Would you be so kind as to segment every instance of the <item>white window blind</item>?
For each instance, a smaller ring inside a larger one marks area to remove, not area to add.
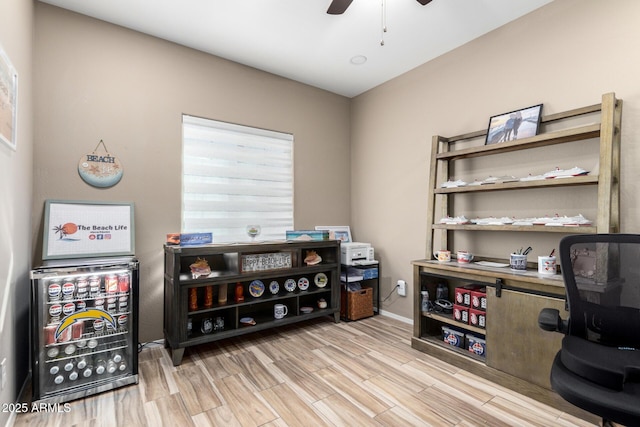
[[[212,232],[214,242],[239,242],[251,240],[246,227],[258,225],[261,231],[255,240],[267,240],[284,239],[286,230],[293,230],[293,135],[195,117],[183,114],[182,203],[182,232]]]

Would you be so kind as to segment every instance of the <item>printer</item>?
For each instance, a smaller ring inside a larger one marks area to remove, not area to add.
[[[369,243],[353,242],[341,242],[341,263],[345,265],[368,265],[377,263],[374,258],[374,249]]]

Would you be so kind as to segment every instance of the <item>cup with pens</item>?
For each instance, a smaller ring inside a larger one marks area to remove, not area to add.
[[[527,256],[529,252],[533,249],[529,247],[525,249],[521,248],[517,250],[510,254],[510,269],[514,271],[525,271],[527,266]]]
[[[549,256],[538,256],[538,274],[557,274],[556,257],[554,256],[555,252],[555,249],[553,249]]]

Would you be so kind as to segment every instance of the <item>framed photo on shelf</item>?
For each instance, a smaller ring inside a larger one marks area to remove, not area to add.
[[[350,226],[316,226],[314,230],[328,230],[330,233],[329,238],[333,240],[339,240],[345,243],[353,241],[351,235]]]
[[[500,143],[531,137],[537,134],[541,118],[541,114],[542,104],[529,107],[490,117],[486,138],[485,145]]]
[[[5,52],[0,45],[0,140],[15,151],[17,143],[16,141],[17,121],[17,99],[18,77],[17,73]]]

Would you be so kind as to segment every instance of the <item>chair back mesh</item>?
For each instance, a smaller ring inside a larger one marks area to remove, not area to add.
[[[569,335],[577,336],[591,341],[610,346],[640,348],[640,236],[622,234],[569,235],[560,241],[560,259],[570,313]]]

